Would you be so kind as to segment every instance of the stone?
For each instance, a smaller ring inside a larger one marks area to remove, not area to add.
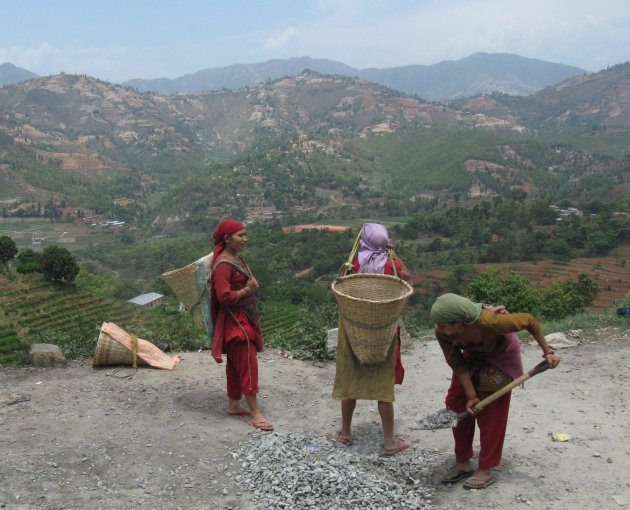
[[[32,365],[39,368],[60,367],[67,367],[67,361],[62,350],[59,346],[52,344],[36,343],[31,346],[29,355]]]
[[[328,350],[332,353],[336,352],[337,345],[338,341],[338,328],[334,328],[327,331],[327,346]]]
[[[550,347],[553,349],[560,349],[574,347],[578,345],[578,342],[568,339],[565,333],[561,332],[555,332],[557,333],[552,333],[545,336],[545,339]]]
[[[402,347],[406,347],[410,346],[413,342],[413,339],[405,327],[401,319],[400,324],[400,337],[401,345]]]

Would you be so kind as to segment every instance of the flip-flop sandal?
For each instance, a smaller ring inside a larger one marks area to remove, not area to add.
[[[247,410],[241,410],[233,412],[228,411],[227,414],[229,416],[251,416],[251,412]]]
[[[463,484],[464,488],[471,490],[472,489],[483,489],[495,483],[495,478],[490,478],[486,480],[482,480],[474,477],[470,477]],[[480,483],[475,483],[474,481],[482,482]]]
[[[386,456],[391,456],[395,455],[410,446],[410,442],[404,438],[398,437],[397,440],[397,446],[393,448],[384,448],[383,453]]]
[[[448,484],[455,483],[465,478],[469,477],[473,474],[474,470],[464,471],[466,470],[461,470],[450,476],[447,475],[439,481],[443,484]]]
[[[257,421],[259,422],[253,421],[253,420],[248,422],[249,425],[255,428],[259,429],[263,431],[273,431],[274,429],[273,424],[267,421]]]
[[[346,445],[350,445],[352,442],[352,436],[347,436],[339,434],[335,437],[335,441],[341,444]]]

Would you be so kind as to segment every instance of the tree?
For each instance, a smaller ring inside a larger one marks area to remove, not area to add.
[[[43,272],[41,261],[41,254],[29,248],[21,250],[17,256],[18,264],[16,268],[19,273]]]
[[[14,258],[18,251],[15,243],[10,237],[6,236],[0,236],[0,263],[6,268],[8,268],[8,263]]]
[[[43,249],[41,260],[44,277],[54,281],[60,281],[73,282],[79,272],[79,268],[75,260],[67,249],[56,246],[51,246]]]

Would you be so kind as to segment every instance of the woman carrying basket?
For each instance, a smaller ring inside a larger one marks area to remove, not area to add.
[[[336,372],[333,393],[333,398],[341,401],[342,427],[336,438],[338,442],[348,444],[352,441],[351,426],[357,399],[378,401],[377,407],[381,418],[384,440],[384,455],[392,456],[410,446],[409,441],[394,434],[394,384],[402,384],[404,375],[400,352],[400,328],[398,328],[385,361],[380,363],[362,364],[353,353],[340,319],[338,333],[338,341],[336,357]],[[388,256],[388,248],[392,247],[387,230],[382,224],[366,223],[363,227],[358,258],[353,261],[354,272],[396,275],[401,275],[404,269],[401,261]]]
[[[466,410],[472,415],[460,421],[453,429],[455,448],[455,464],[442,480],[442,483],[454,483],[466,477],[465,489],[482,489],[495,482],[490,471],[500,463],[507,424],[511,393],[507,393],[477,412],[471,408],[482,399],[504,386],[523,373],[519,342],[515,332],[526,329],[533,336],[543,351],[542,355],[551,368],[555,368],[560,360],[547,344],[541,327],[537,319],[529,313],[509,313],[502,307],[494,307],[473,302],[465,297],[454,294],[445,294],[437,298],[431,309],[430,316],[435,325],[435,333],[447,363],[453,370],[451,384],[445,399],[446,407],[458,413]],[[476,422],[480,430],[480,449],[478,467],[474,473],[470,461],[473,455],[473,442]]]
[[[259,391],[257,355],[264,347],[255,295],[258,283],[239,254],[244,249],[247,242],[246,228],[240,223],[233,220],[228,220],[221,223],[214,232],[214,253],[212,275],[209,284],[211,291],[211,311],[214,328],[212,347],[212,355],[217,363],[223,363],[222,354],[226,355],[227,392],[229,401],[227,414],[231,416],[251,416],[250,426],[266,431],[273,431],[273,426],[260,411],[256,396]],[[240,400],[244,396],[250,410],[240,407]]]

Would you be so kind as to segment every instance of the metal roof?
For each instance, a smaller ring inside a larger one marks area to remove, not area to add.
[[[128,302],[139,305],[143,306],[159,299],[163,297],[163,295],[154,292],[150,292],[145,294],[139,295],[127,301]]]

